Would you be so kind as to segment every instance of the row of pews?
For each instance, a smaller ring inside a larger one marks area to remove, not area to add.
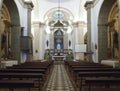
[[[120,69],[118,68],[112,68],[111,66],[107,66],[102,64],[90,62],[78,61],[64,61],[64,64],[67,71],[69,75],[76,90],[77,91],[120,91]]]
[[[22,63],[18,65],[13,65],[13,66],[0,69],[0,91],[4,91],[5,89],[9,89],[9,91],[15,91],[15,89],[23,89],[27,89],[27,91],[44,91],[45,88],[48,80],[53,69],[53,61],[51,60],[42,62],[39,60],[35,61]],[[19,90],[21,91],[23,90]]]

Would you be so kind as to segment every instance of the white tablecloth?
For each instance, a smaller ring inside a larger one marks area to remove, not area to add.
[[[118,67],[119,67],[119,61],[113,60],[103,60],[102,59],[101,64],[110,65],[108,66],[113,66],[113,68]]]

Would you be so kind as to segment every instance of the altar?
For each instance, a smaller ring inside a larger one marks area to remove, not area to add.
[[[73,56],[70,54],[73,54],[73,51],[70,49],[48,49],[44,52],[46,53],[51,56],[49,57],[53,60],[60,61],[68,59],[70,55]],[[72,56],[72,58],[73,58],[73,57]]]
[[[53,55],[52,58],[52,60],[60,60],[58,61],[62,60],[66,60],[66,56],[64,55],[56,55],[58,56]]]

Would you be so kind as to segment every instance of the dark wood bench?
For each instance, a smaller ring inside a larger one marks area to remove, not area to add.
[[[111,88],[111,86],[115,85],[114,86],[120,86],[120,78],[87,78],[85,79],[85,85],[87,85],[88,86],[88,90],[87,91],[98,91],[99,88],[102,86],[104,86],[102,91],[106,91],[106,89],[109,89],[107,91],[115,91],[118,90],[119,91],[120,90],[120,87],[119,88],[116,87],[116,88]],[[90,88],[92,88],[92,86],[96,86],[94,90]],[[101,91],[99,90],[99,91]],[[97,89],[97,90],[96,90]],[[119,90],[118,89],[119,89]]]
[[[107,77],[109,78],[110,77],[115,77],[119,78],[120,76],[120,72],[113,72],[107,71],[109,72],[105,71],[107,72],[80,72],[78,73],[78,77],[75,79],[80,81],[80,91],[82,91],[82,85],[84,79],[85,81],[86,77]]]
[[[8,72],[7,73],[15,72],[13,73],[41,73],[45,74],[46,73],[46,69],[0,69],[0,72],[4,73]]]
[[[108,88],[99,87],[95,88],[91,88],[90,91],[120,91],[120,88]],[[88,88],[84,88],[83,91],[88,91]]]
[[[73,79],[76,78],[76,77],[79,71],[80,72],[107,72],[105,71],[109,72],[107,71],[114,72],[120,72],[120,69],[118,68],[73,68],[70,72],[70,74]]]
[[[0,88],[4,88],[2,89],[8,88],[9,90],[10,91],[14,91],[15,88],[20,88],[18,89],[24,88],[28,88],[28,91],[30,91],[30,88],[38,88],[39,91],[40,91],[39,87],[39,83],[38,85],[36,85],[34,80],[0,80]]]
[[[45,82],[44,75],[45,74],[39,73],[0,73],[0,80],[6,79],[13,80],[11,79],[16,79],[20,80],[25,79],[27,80],[34,79],[40,84],[40,87],[38,88],[42,88],[42,85],[43,87]]]

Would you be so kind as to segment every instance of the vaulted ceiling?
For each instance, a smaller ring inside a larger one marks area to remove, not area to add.
[[[60,6],[60,10],[61,8],[64,12],[64,10],[69,11],[69,15],[70,13],[72,17],[73,15],[73,21],[86,21],[86,11],[84,7],[84,2],[85,4],[86,0],[32,0],[33,4],[34,4],[34,8],[32,12],[32,21],[38,21],[43,22],[45,21],[45,17],[47,14],[47,13],[52,11],[56,9]]]

